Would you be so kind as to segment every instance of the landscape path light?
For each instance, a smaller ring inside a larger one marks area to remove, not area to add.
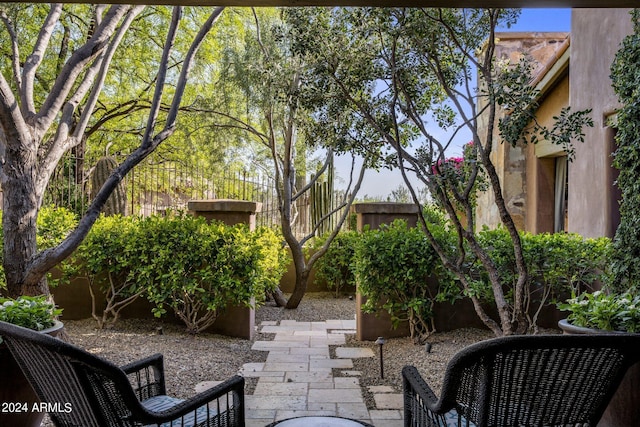
[[[379,336],[375,342],[379,347],[380,369],[380,378],[384,380],[383,351],[383,345],[386,343],[385,339],[386,338]]]

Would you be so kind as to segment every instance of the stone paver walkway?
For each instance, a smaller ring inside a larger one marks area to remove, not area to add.
[[[300,322],[292,320],[283,320],[279,322],[262,322],[261,332],[275,334],[273,341],[256,341],[251,350],[269,352],[265,363],[245,363],[241,373],[246,377],[258,377],[254,394],[245,396],[247,427],[264,426],[274,421],[306,415],[321,415],[345,417],[364,421],[379,427],[402,427],[402,396],[389,388],[373,389],[377,410],[368,410],[363,398],[358,377],[359,372],[353,371],[353,358],[366,357],[375,357],[372,349],[339,347],[335,350],[337,358],[331,359],[329,345],[345,346],[345,334],[355,334],[355,320],[329,320],[322,322]],[[333,377],[332,368],[344,369],[344,377]]]

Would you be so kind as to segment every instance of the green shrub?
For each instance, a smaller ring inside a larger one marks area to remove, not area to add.
[[[39,212],[37,220],[37,234],[36,236],[37,246],[39,250],[47,249],[56,246],[60,243],[68,236],[69,232],[77,226],[78,220],[77,216],[72,212],[65,208],[43,207]]]
[[[391,316],[392,322],[396,325],[403,320],[408,321],[412,338],[420,342],[435,329],[432,310],[437,297],[430,288],[429,283],[437,270],[441,270],[439,259],[422,231],[416,228],[408,228],[405,222],[398,220],[388,226],[383,226],[378,230],[364,232],[356,247],[355,256],[355,275],[357,279],[359,292],[368,299],[363,307],[364,311],[371,312],[381,308],[387,311]]]
[[[159,317],[166,313],[166,307],[171,308],[187,327],[188,332],[197,333],[212,325],[221,311],[229,304],[240,305],[251,305],[277,283],[276,277],[280,270],[273,272],[274,276],[265,276],[266,269],[270,269],[277,257],[265,258],[266,242],[271,238],[265,230],[253,235],[245,225],[229,226],[215,222],[208,225],[204,219],[187,216],[179,216],[170,218],[150,217],[141,221],[136,250],[139,266],[134,273],[139,286],[145,287],[145,296],[155,305],[154,314]]]
[[[100,328],[109,325],[113,326],[118,319],[121,311],[145,291],[136,280],[136,269],[140,267],[139,260],[136,253],[138,236],[138,224],[139,220],[134,217],[110,216],[101,215],[83,242],[75,252],[73,264],[76,268],[67,270],[66,275],[82,275],[88,280],[92,301],[92,315]],[[104,295],[104,300],[97,300],[92,288],[95,283]]]
[[[265,291],[276,287],[286,267],[286,251],[282,248],[282,238],[271,229],[261,227],[251,233],[245,225],[232,227],[219,223],[208,224],[204,219],[183,215],[168,217],[154,216],[147,218],[115,216],[100,216],[74,255],[75,270],[66,271],[69,276],[85,276],[91,285],[97,284],[106,298],[100,301],[92,292],[92,314],[101,328],[117,321],[121,310],[142,295],[155,304],[154,314],[159,317],[171,309],[184,322],[191,333],[197,333],[211,325],[221,310],[229,304],[261,304],[264,300]]]
[[[435,205],[426,205],[423,210],[423,215],[426,221],[430,231],[439,246],[449,259],[458,259],[460,252],[458,235],[451,227],[451,223],[444,211]],[[436,302],[448,302],[452,305],[457,300],[463,297],[461,286],[453,273],[444,267],[439,258],[436,264],[436,274],[439,286],[439,292],[435,295]]]
[[[353,266],[356,246],[362,235],[355,231],[347,231],[341,232],[335,237],[324,256],[318,259],[315,265],[316,269],[315,283],[326,282],[328,289],[335,289],[336,296],[346,288],[356,286],[356,280],[353,270]],[[314,247],[319,247],[323,245],[327,238],[321,238],[314,241]]]
[[[557,303],[573,293],[592,288],[595,282],[602,278],[607,268],[611,250],[611,242],[608,238],[586,239],[577,234],[557,233],[551,234],[547,233],[537,234],[521,232],[521,238],[525,260],[529,274],[529,280],[526,286],[524,306],[528,308],[527,317],[529,331],[536,332],[539,314],[544,306]],[[481,245],[486,249],[501,275],[501,281],[509,290],[515,287],[518,277],[512,243],[507,231],[503,227],[492,230],[486,229],[477,234]],[[489,278],[478,272],[475,293],[489,301],[492,296]],[[483,271],[477,260],[472,265],[472,269]],[[508,293],[507,298],[513,298],[512,294]]]
[[[278,287],[290,261],[289,253],[285,248],[282,235],[273,229],[268,227],[257,227],[251,234],[255,245],[260,254],[257,265],[258,282],[260,283],[260,287],[267,291],[273,290]],[[258,302],[263,302],[266,295],[261,289],[256,289],[254,296]],[[263,292],[258,295],[257,292]]]
[[[252,233],[244,224],[232,227],[219,223],[208,224],[204,219],[183,215],[165,218],[156,216],[144,219],[118,216],[100,217],[72,257],[61,266],[63,273],[62,282],[77,276],[85,276],[91,284],[98,284],[105,296],[105,300],[98,300],[92,292],[92,314],[100,327],[116,322],[122,309],[143,293],[155,305],[154,314],[161,317],[169,307],[184,321],[190,333],[197,333],[211,325],[221,310],[229,304],[240,305],[263,303],[266,291],[276,288],[286,268],[286,252],[283,248],[281,236],[270,229],[260,227]],[[38,245],[41,250],[59,244],[77,223],[75,216],[65,209],[42,208],[38,220]]]

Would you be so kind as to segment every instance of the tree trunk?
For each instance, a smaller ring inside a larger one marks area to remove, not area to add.
[[[296,266],[296,278],[294,290],[292,294],[289,298],[285,307],[288,309],[296,309],[299,305],[306,292],[309,276],[309,270],[303,266],[303,267],[299,269]]]
[[[6,151],[6,165],[19,165],[19,167],[4,167],[6,179],[3,183],[3,228],[4,232],[3,251],[3,264],[5,271],[8,295],[13,298],[23,295],[49,295],[49,290],[44,279],[32,283],[24,281],[31,261],[37,252],[36,239],[36,221],[39,208],[39,197],[40,191],[36,188],[37,166],[37,156],[36,151],[24,147],[37,145],[31,140],[31,144],[8,144]]]
[[[157,133],[155,127],[160,109],[170,55],[174,44],[182,12],[182,7],[173,7],[172,18],[159,67],[147,129],[140,144],[115,171],[94,200],[76,229],[59,246],[37,253],[36,234],[36,221],[44,192],[51,174],[63,155],[84,133],[101,91],[114,53],[128,28],[145,6],[116,5],[106,10],[99,6],[96,10],[103,18],[84,44],[74,51],[63,66],[49,94],[37,114],[33,94],[35,75],[49,44],[50,37],[62,11],[62,6],[57,4],[52,6],[33,51],[25,63],[18,95],[14,94],[11,86],[0,72],[0,175],[3,193],[4,266],[9,296],[50,294],[46,281],[46,273],[73,252],[88,233],[108,197],[124,176],[176,130],[176,120],[190,68],[202,42],[224,9],[220,6],[214,10],[195,36],[183,61],[163,129]],[[73,134],[69,135],[69,129],[77,112],[81,115]],[[20,71],[16,55],[14,70],[16,80]],[[16,35],[11,35],[12,41],[17,43]],[[39,150],[43,157],[38,159]]]
[[[502,224],[509,233],[513,247],[518,275],[517,283],[513,291],[513,300],[512,305],[507,304],[498,271],[488,257],[483,263],[487,269],[492,286],[496,304],[504,335],[510,335],[514,333],[524,333],[526,326],[523,307],[525,288],[528,281],[528,273],[526,264],[524,260],[523,250],[518,230],[509,212],[504,199],[498,174],[490,158],[490,150],[483,150],[481,160],[489,179],[494,198],[494,203],[498,210]]]
[[[276,306],[281,307],[285,307],[287,303],[287,300],[281,290],[279,286],[277,288],[270,293],[270,294],[273,298],[276,304]]]

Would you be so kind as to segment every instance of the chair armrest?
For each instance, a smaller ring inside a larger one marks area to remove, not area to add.
[[[244,427],[244,385],[245,381],[243,377],[236,375],[219,384],[173,406],[169,409],[157,412],[147,411],[142,422],[150,424],[160,424],[181,419],[186,416],[191,415],[197,410],[198,414],[198,423],[203,422],[205,415],[208,420],[221,419],[220,425],[239,426]],[[211,422],[206,425],[219,425]]]
[[[127,375],[137,396],[140,401],[147,399],[154,396],[166,394],[163,357],[162,354],[154,354],[154,355],[132,362],[121,367],[122,371]]]
[[[413,426],[433,426],[446,425],[445,414],[452,409],[451,405],[447,406],[442,403],[436,396],[432,389],[428,386],[415,367],[411,366],[405,366],[402,370],[404,402],[404,424],[406,427]]]
[[[139,360],[134,361],[120,367],[127,375],[143,369],[148,366],[155,366],[162,370],[163,370],[163,355],[158,353]]]
[[[438,403],[438,399],[433,391],[424,380],[417,370],[414,366],[405,366],[402,370],[403,383],[406,389],[415,393],[428,404],[433,407]]]

